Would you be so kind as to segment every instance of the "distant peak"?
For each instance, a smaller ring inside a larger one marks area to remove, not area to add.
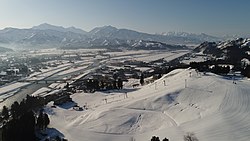
[[[57,26],[50,24],[46,23],[42,23],[42,24],[32,27],[33,28],[46,28],[57,27],[64,28],[61,26]]]
[[[76,28],[72,26],[67,28],[65,28],[62,26],[57,26],[46,23],[43,23],[37,26],[32,27],[32,29],[45,30],[53,30],[63,32],[70,32],[68,31],[76,33],[84,34],[87,32],[81,29],[77,28]]]
[[[104,33],[111,32],[119,30],[117,28],[110,25],[105,25],[107,26],[97,27],[95,28],[90,31],[90,33],[95,33],[102,32],[106,32]]]
[[[7,27],[2,30],[8,30],[17,29],[12,27],[11,27]]]
[[[71,29],[75,29],[77,28],[73,26],[71,26],[67,28]]]
[[[50,26],[52,25],[47,23],[43,23],[37,26],[46,25],[50,25]]]
[[[109,25],[107,25],[100,28],[107,29],[113,29],[117,30],[117,28],[113,26]]]

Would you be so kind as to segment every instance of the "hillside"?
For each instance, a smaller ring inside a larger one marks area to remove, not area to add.
[[[239,38],[238,39],[221,42],[215,43],[217,42],[205,42],[200,45],[196,48],[193,50],[196,52],[212,55],[218,58],[223,58],[230,61],[239,61],[245,58],[248,59],[250,59],[250,39],[246,38],[247,39]]]
[[[188,69],[179,69],[171,72],[153,83],[143,86],[138,89],[133,89],[129,87],[122,91],[112,91],[109,93],[98,92],[93,94],[79,93],[72,95],[73,101],[80,106],[86,105],[88,108],[87,110],[79,111],[74,110],[67,105],[55,108],[51,108],[49,104],[46,110],[49,114],[51,121],[51,127],[58,129],[68,140],[75,141],[83,140],[100,141],[125,141],[132,140],[141,141],[150,140],[153,135],[160,136],[160,139],[167,137],[172,141],[183,141],[183,135],[189,132],[193,132],[199,140],[204,141],[216,140],[223,141],[233,141],[235,140],[244,141],[249,139],[250,126],[249,122],[250,118],[250,96],[248,93],[250,86],[249,80],[238,78],[236,80],[237,84],[233,84],[230,78],[220,76],[210,73],[204,75]],[[130,91],[127,98],[124,97],[124,91]],[[185,78],[188,82],[185,88]],[[107,103],[103,100],[107,98]]]

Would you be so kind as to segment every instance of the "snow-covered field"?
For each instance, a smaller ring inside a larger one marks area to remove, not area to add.
[[[183,50],[185,51],[180,50],[180,51],[171,52],[167,52],[161,51],[155,53],[149,54],[146,56],[141,57],[137,57],[136,60],[148,62],[160,59],[163,59],[167,61],[170,61],[183,55],[188,53],[190,51]]]
[[[160,59],[164,59],[168,61],[170,61],[183,55],[189,53],[189,51],[187,50],[168,51],[160,50],[161,51],[157,50],[139,50],[137,51],[132,51],[114,52],[110,52],[106,54],[109,54],[112,58],[112,60],[134,60],[148,62],[154,61]]]
[[[185,64],[190,64],[192,62],[203,62],[207,60],[207,57],[201,56],[195,56],[197,57],[192,58],[194,57],[188,57],[184,58],[184,60],[180,61]]]
[[[73,141],[127,141],[131,140],[142,141],[150,140],[153,135],[159,136],[161,140],[166,137],[173,141],[183,141],[183,135],[189,132],[193,132],[200,141],[209,141],[213,140],[220,141],[245,141],[250,139],[250,92],[250,84],[249,80],[241,79],[237,80],[237,84],[233,84],[230,78],[219,76],[211,73],[205,74],[198,74],[193,70],[185,69],[179,69],[171,72],[153,83],[133,89],[127,85],[124,91],[97,92],[93,94],[79,93],[72,95],[72,99],[80,106],[87,106],[88,110],[77,111],[72,108],[63,106],[55,108],[49,106],[53,103],[48,104],[46,110],[49,114],[51,121],[50,126],[59,130],[68,140]],[[129,92],[126,99],[125,91]],[[187,83],[185,87],[185,79]]]
[[[8,85],[0,87],[0,102],[1,102],[7,98],[13,95],[21,88],[26,86],[30,84],[31,83],[26,82],[26,83],[25,83],[16,82],[12,83]]]

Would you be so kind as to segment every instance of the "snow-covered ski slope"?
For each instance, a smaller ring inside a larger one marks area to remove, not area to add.
[[[198,74],[194,70],[186,69],[179,69],[171,72],[153,83],[141,87],[137,90],[128,92],[128,98],[126,98],[123,92],[116,91],[109,93],[102,93],[98,92],[93,94],[79,93],[72,95],[73,100],[81,106],[87,104],[88,110],[81,111],[77,111],[70,108],[61,107],[53,108],[48,107],[47,111],[49,111],[51,122],[50,126],[55,128],[62,132],[67,139],[71,141],[128,141],[132,140],[141,141],[145,141],[150,140],[153,135],[160,136],[160,139],[167,137],[172,141],[183,141],[183,135],[189,132],[193,132],[200,141],[209,141],[213,140],[220,141],[245,141],[250,140],[250,84],[249,80],[242,79],[238,79],[236,84],[228,77],[219,76],[211,73],[203,74]],[[106,97],[107,103],[104,101]]]

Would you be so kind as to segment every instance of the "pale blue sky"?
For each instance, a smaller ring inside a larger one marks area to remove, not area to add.
[[[120,28],[126,28],[149,33],[158,33],[172,31],[182,31],[196,33],[205,33],[213,35],[220,36],[227,34],[231,34],[250,35],[250,0],[0,0],[0,29],[7,27],[29,28],[42,23],[48,23],[56,25],[60,25],[66,27],[73,26],[81,28],[84,30],[88,31],[98,26],[111,25]]]

